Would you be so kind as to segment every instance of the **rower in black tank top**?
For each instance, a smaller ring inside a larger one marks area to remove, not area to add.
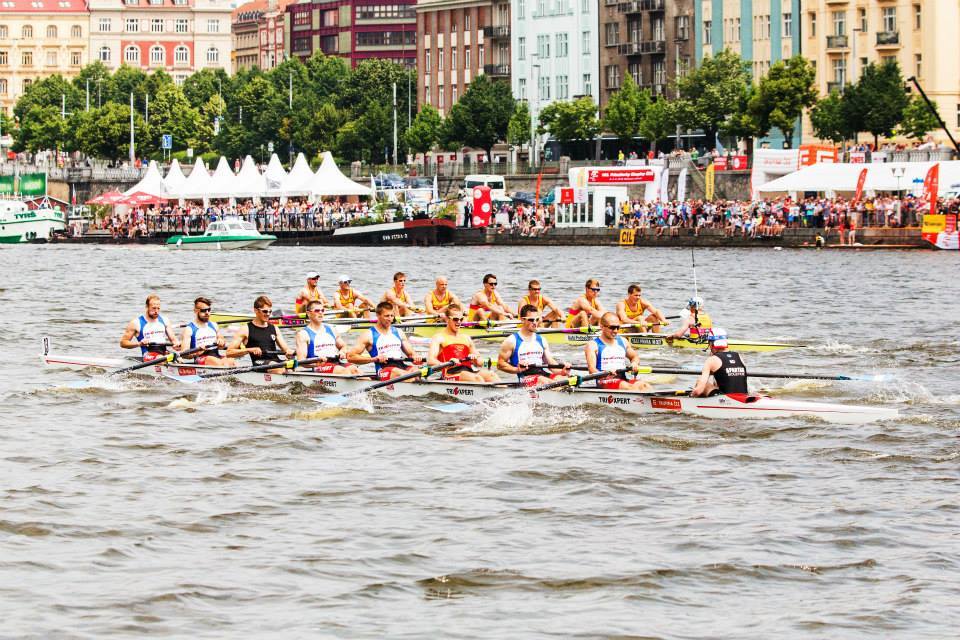
[[[265,327],[259,327],[251,322],[247,322],[248,335],[246,347],[251,348],[257,347],[261,349],[262,356],[256,356],[249,354],[254,365],[264,364],[268,362],[274,362],[285,359],[284,354],[278,354],[279,349],[276,343],[277,335],[277,326],[270,324]]]
[[[747,382],[748,378],[746,368],[737,352],[723,351],[713,354],[720,359],[722,364],[713,374],[720,393],[725,394],[733,393],[744,394],[749,393]]]

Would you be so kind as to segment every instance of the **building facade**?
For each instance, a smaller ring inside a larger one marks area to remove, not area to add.
[[[417,29],[419,36],[416,62],[418,78],[418,107],[428,103],[445,115],[467,89],[473,78],[482,74],[491,78],[509,81],[511,68],[510,41],[510,3],[502,0],[422,0],[417,6]]]
[[[195,71],[206,68],[219,68],[231,73],[231,10],[226,0],[89,0],[90,18],[90,60],[98,60],[113,71],[123,64],[149,71],[163,69],[179,83]]]
[[[693,0],[602,0],[600,7],[600,63],[601,109],[605,106],[610,97],[618,88],[628,73],[640,87],[657,97],[675,97],[670,87],[675,78],[686,73],[693,65],[694,47],[692,34],[693,18]]]
[[[69,78],[76,76],[88,60],[89,16],[85,0],[4,0],[0,12],[0,111],[10,113],[18,98],[30,84],[40,78],[56,74]]]
[[[285,59],[285,35],[284,31],[285,9],[290,0],[255,0],[239,7],[233,11],[231,29],[233,40],[233,71],[257,67],[266,70],[272,69]]]
[[[376,58],[389,59],[408,66],[415,65],[417,46],[416,15],[416,0],[389,0],[389,4],[368,4],[369,0],[301,0],[287,6],[284,25],[286,54],[305,60],[318,51],[348,59],[353,68],[362,60]]]

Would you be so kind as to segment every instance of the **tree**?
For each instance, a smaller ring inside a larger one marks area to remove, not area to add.
[[[656,150],[657,142],[666,138],[676,131],[677,117],[675,103],[671,104],[664,99],[659,99],[649,105],[640,124],[640,132],[643,137],[650,140],[651,150]]]
[[[76,118],[75,129],[76,147],[85,154],[96,158],[117,159],[127,157],[129,153],[129,138],[130,116],[129,106],[110,101],[101,108],[79,113]],[[134,113],[134,126],[136,141],[143,141],[148,133],[141,113]]]
[[[866,66],[858,82],[847,88],[843,98],[845,118],[855,131],[867,131],[873,135],[875,147],[880,136],[891,136],[903,118],[903,113],[908,101],[899,67],[895,60],[878,65],[871,63]]]
[[[760,130],[765,133],[772,127],[780,129],[789,147],[792,143],[795,126],[803,111],[816,103],[817,95],[815,87],[815,71],[812,64],[804,57],[797,55],[785,61],[779,61],[772,65],[767,75],[761,80],[757,89],[747,104],[748,109],[756,118]]]
[[[429,104],[425,104],[405,133],[404,142],[412,153],[426,153],[438,142],[442,124],[442,120],[437,110]]]
[[[65,103],[67,113],[72,113],[83,108],[83,100],[79,91],[69,82],[58,74],[32,82],[14,106],[13,113],[23,125],[28,115],[34,106],[45,107],[54,107],[59,114]]]
[[[530,142],[531,134],[531,116],[528,103],[524,100],[517,100],[514,111],[508,122],[506,140],[509,144],[516,145],[521,145]]]
[[[222,95],[226,98],[232,95],[230,84],[230,79],[223,69],[203,69],[192,74],[186,78],[182,86],[183,92],[190,104],[196,108],[202,108],[215,96]]]
[[[620,88],[610,98],[603,119],[603,129],[617,135],[623,146],[630,147],[633,139],[639,132],[644,115],[650,103],[648,92],[639,90],[631,75],[627,73]]]
[[[515,103],[508,83],[491,80],[486,75],[480,75],[473,81],[457,103],[453,105],[445,121],[440,141],[449,148],[456,146],[467,146],[481,148],[488,152],[488,157],[492,157],[492,148],[497,142],[505,139],[509,120],[515,109]]]
[[[712,57],[706,57],[697,69],[677,80],[678,101],[687,103],[678,112],[684,119],[677,122],[686,128],[702,128],[708,141],[714,140],[717,132],[723,128],[743,104],[751,79],[749,66],[739,55],[727,49]]]
[[[20,127],[16,134],[13,150],[35,152],[50,149],[67,149],[72,146],[72,129],[67,119],[61,116],[61,110],[59,106],[33,104],[20,120]]]
[[[135,101],[138,103],[145,94],[144,90],[144,86],[147,80],[147,76],[141,69],[122,64],[113,75],[113,93],[109,99],[116,103],[129,105],[130,94],[133,93]]]
[[[278,133],[281,139],[291,141],[296,148],[301,150],[311,158],[323,151],[335,149],[337,132],[346,122],[348,114],[335,106],[332,102],[319,103],[311,106],[301,105],[295,100],[293,113],[283,119],[283,125]]]
[[[547,131],[561,144],[579,141],[584,145],[585,155],[589,155],[587,147],[600,131],[600,125],[595,104],[591,96],[584,96],[572,101],[555,101],[546,106],[540,113],[540,125],[537,132],[541,134]]]
[[[854,137],[855,133],[846,118],[842,95],[837,91],[832,91],[829,95],[820,99],[810,111],[810,120],[814,133],[818,138],[829,140],[838,144],[847,139]]]
[[[913,95],[903,112],[903,119],[898,129],[898,133],[913,139],[922,139],[931,131],[937,129],[942,125],[936,103],[933,103],[933,112],[921,95]]]
[[[84,104],[86,104],[87,90],[89,90],[90,107],[100,108],[105,101],[109,101],[114,92],[113,80],[110,72],[102,62],[96,61],[83,67],[79,73],[71,82],[83,96]]]
[[[189,148],[200,149],[212,135],[212,127],[210,121],[204,120],[199,110],[192,107],[180,88],[172,83],[161,87],[151,101],[150,119],[150,132],[154,144],[160,142],[155,139],[164,134],[173,135],[173,150],[183,150]]]

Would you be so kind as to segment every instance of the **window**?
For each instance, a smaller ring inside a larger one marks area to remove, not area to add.
[[[179,18],[175,20],[175,32],[182,34],[188,32],[188,20],[184,18]]]
[[[861,32],[867,32],[868,28],[867,21],[867,12],[865,8],[858,8],[858,16],[859,28]]]
[[[220,21],[217,19],[207,19],[207,33],[220,33]]]
[[[591,51],[590,45],[591,41],[591,31],[582,31],[581,54],[584,55],[589,55]]]
[[[444,109],[445,89],[443,85],[440,85],[438,92],[438,109],[442,110]]]
[[[33,79],[24,79],[22,83],[22,89],[24,93],[28,90],[33,83]]]
[[[7,51],[0,51],[0,65],[8,65],[9,63],[9,56]]]
[[[816,12],[809,12],[808,17],[810,28],[810,32],[809,37],[816,37]]]
[[[458,88],[457,86],[453,86],[451,90],[452,93],[451,98],[451,104],[455,104],[457,102],[458,98]]]
[[[922,71],[921,73],[922,65],[922,54],[914,54],[915,74],[916,78],[922,78]]]
[[[112,28],[111,19],[109,18],[100,18],[98,22],[98,31],[102,33],[105,32],[110,32]]]
[[[478,42],[478,61],[479,59],[478,65],[481,67],[485,64],[485,49],[484,44]]]
[[[539,96],[542,101],[550,100],[550,91],[551,81],[549,76],[544,76],[539,78]]]
[[[431,52],[430,48],[425,50],[425,55],[424,68],[427,73],[431,72]]]
[[[546,11],[546,0],[537,0],[537,9],[533,17],[539,17],[544,15]]]
[[[71,28],[71,38],[82,38],[82,27],[79,25],[73,25]]]
[[[643,76],[642,75],[642,68],[640,64],[641,63],[633,62],[628,64],[628,73],[636,84],[639,86],[642,85]]]
[[[472,21],[471,20],[472,16],[468,13],[465,13],[464,18],[464,31],[468,32],[471,31],[471,25]]]
[[[525,19],[525,6],[526,0],[517,0],[516,5],[517,11],[517,15],[518,19]]]
[[[557,99],[562,100],[569,98],[568,77],[567,75],[558,75],[557,78],[557,90],[556,95]]]
[[[792,37],[792,13],[788,12],[783,14],[783,37]]]
[[[526,79],[521,77],[518,81],[518,95],[520,100],[526,100],[527,96],[526,95]]]
[[[458,50],[456,47],[451,47],[451,70],[457,70],[458,66],[457,64]]]
[[[590,13],[591,4],[591,0],[581,0],[581,13]]]
[[[609,22],[604,25],[605,39],[604,41],[606,46],[614,46],[619,44],[619,23],[615,22]]]
[[[49,25],[46,29],[46,37],[49,39],[56,39],[58,35],[58,31],[56,25]]]
[[[538,57],[542,60],[550,57],[550,35],[538,35],[537,39],[538,43],[537,45]]]
[[[163,65],[165,60],[165,52],[162,46],[153,46],[150,50],[150,65]]]
[[[26,25],[22,27],[22,36],[24,39],[33,38],[33,29],[31,25]]]
[[[431,104],[431,91],[429,85],[425,85],[424,90],[424,104],[429,105]]]
[[[525,37],[521,36],[522,37],[518,37],[518,60],[526,60],[526,46]]]
[[[21,64],[25,66],[33,66],[33,55],[32,51],[23,51],[21,57]]]
[[[442,71],[445,69],[444,64],[444,49],[442,48],[437,49],[438,71]]]
[[[138,47],[131,45],[126,48],[124,54],[124,61],[128,63],[139,64],[140,58],[140,51]]]
[[[652,37],[651,39],[655,41],[661,41],[665,40],[664,21],[663,16],[653,18],[652,23],[651,22]],[[739,18],[737,18],[738,40],[739,38]]]
[[[846,35],[846,11],[842,10],[832,12],[832,18],[834,30],[834,35],[838,36],[842,36]]]
[[[0,39],[7,39],[9,36],[9,30],[7,25],[0,25]]]
[[[682,15],[675,18],[675,22],[676,40],[689,40],[689,16]]]
[[[471,47],[467,46],[464,50],[464,70],[471,70]]]
[[[592,95],[592,77],[590,73],[583,74],[582,84],[583,82],[583,95]]]
[[[712,45],[712,20],[708,20],[703,23],[704,32],[703,30],[703,45]]]
[[[914,29],[917,30],[921,29],[922,21],[922,12],[920,4],[913,4],[914,18]]]
[[[660,60],[655,60],[653,64],[653,84],[666,85],[666,62],[661,58]]]
[[[206,62],[212,64],[218,64],[220,60],[219,51],[216,47],[210,47],[206,53]]]
[[[896,6],[891,7],[883,7],[882,12],[882,17],[883,31],[891,32],[897,30],[896,21],[897,23],[896,10]]]
[[[616,89],[620,87],[620,70],[618,65],[614,64],[605,66],[605,74],[607,89]]]
[[[98,60],[102,62],[110,62],[111,58],[111,49],[107,46],[103,46],[99,49],[98,56]]]
[[[834,81],[835,82],[842,86],[846,83],[846,61],[845,57],[840,57],[832,61]]]
[[[187,47],[180,45],[175,48],[174,53],[174,58],[175,64],[180,65],[188,65],[190,61],[189,49]]]
[[[960,128],[960,103],[958,103],[957,106],[957,127]]]
[[[6,95],[8,92],[8,87],[7,80],[5,79],[0,78],[0,95]]]
[[[153,18],[151,20],[151,24],[150,29],[151,33],[162,33],[164,29],[163,28],[163,19]]]
[[[567,33],[561,33],[556,35],[557,58],[566,58],[569,54],[569,37]]]
[[[80,66],[82,63],[82,56],[81,52],[77,51],[73,51],[70,55],[70,62],[71,66]]]
[[[130,18],[125,19],[125,31],[132,33],[139,32],[139,28],[140,24],[138,19]]]

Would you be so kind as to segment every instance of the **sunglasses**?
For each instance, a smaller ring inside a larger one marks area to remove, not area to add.
[[[496,287],[498,284],[498,282],[488,282],[484,284],[487,284],[491,286]]]
[[[205,308],[198,308],[195,310],[199,313],[208,313],[211,311],[211,307],[207,307]]]
[[[268,308],[257,308],[256,310],[263,313],[267,313],[268,314],[272,312],[272,307]]]
[[[344,280],[339,282],[341,283],[339,284],[343,284],[345,283],[349,284],[352,283],[352,280]]]
[[[527,322],[533,322],[535,323],[540,322],[541,319],[538,317],[525,317],[527,318],[522,319]]]
[[[599,292],[602,290],[598,287],[590,287],[590,291],[591,290],[595,292]]]
[[[308,310],[308,312],[313,313],[324,313],[324,309],[322,308],[316,308]]]
[[[621,325],[609,325],[605,326],[612,331],[618,331],[621,329]]]
[[[461,317],[458,317],[454,318],[449,318],[450,321],[456,323],[461,323],[463,322],[463,318]]]

